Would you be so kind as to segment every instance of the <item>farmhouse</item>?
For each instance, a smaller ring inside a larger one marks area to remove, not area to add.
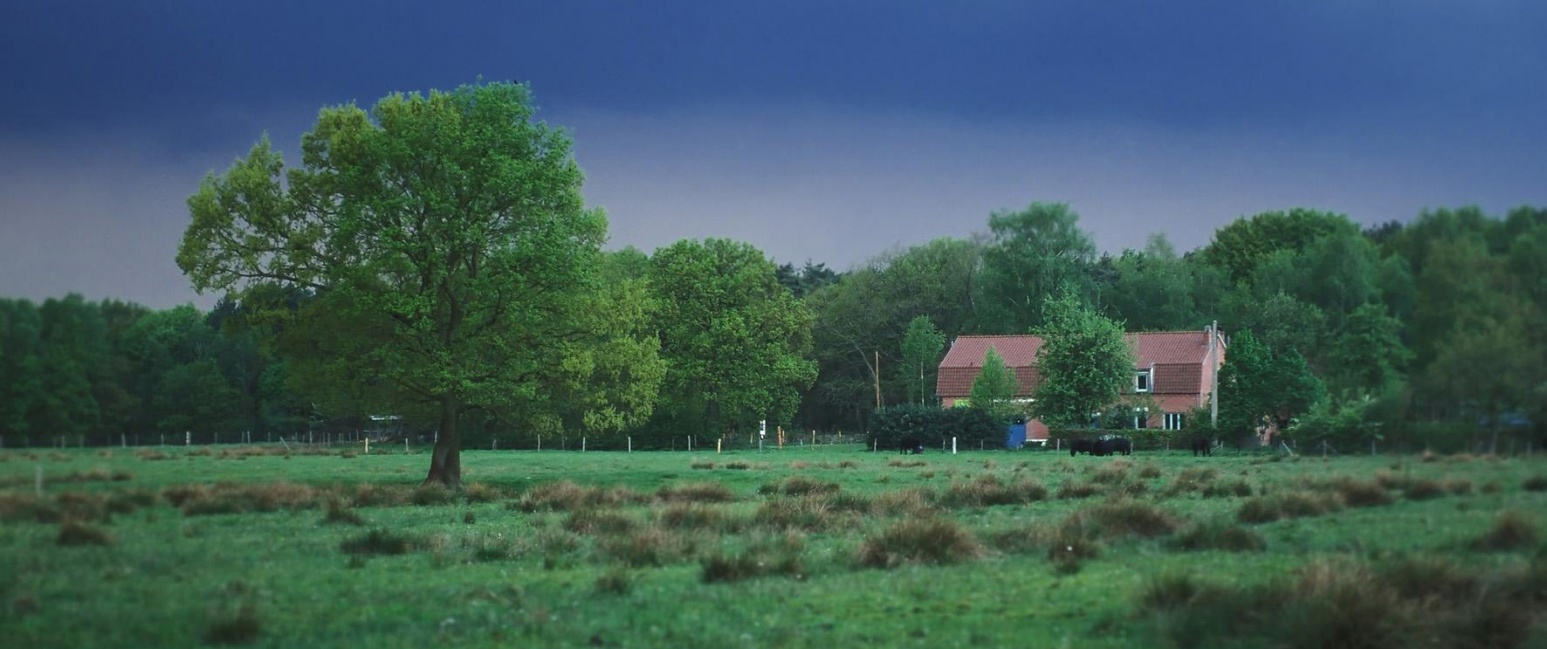
[[[1126,338],[1136,357],[1133,381],[1123,397],[1121,420],[1133,428],[1181,429],[1192,409],[1209,407],[1218,371],[1224,360],[1226,342],[1215,326],[1198,331],[1178,331],[1131,333]],[[994,349],[1013,371],[1017,382],[1016,398],[1029,404],[1040,378],[1036,368],[1037,353],[1043,342],[1041,337],[1030,335],[1004,335],[1000,336],[963,336],[956,338],[939,366],[937,378],[937,395],[944,407],[966,405],[988,349]],[[1044,423],[1033,420],[1027,426],[1027,440],[1046,440],[1048,432]]]

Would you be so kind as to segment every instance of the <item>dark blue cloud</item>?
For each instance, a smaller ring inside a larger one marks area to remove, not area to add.
[[[867,109],[897,109],[971,118],[1115,117],[1182,126],[1223,122],[1298,129],[1329,119],[1392,117],[1432,120],[1534,113],[1547,91],[1547,4],[1522,2],[1458,3],[1378,2],[1122,2],[830,2],[718,3],[711,2],[415,3],[21,2],[0,11],[0,54],[7,62],[0,128],[53,130],[112,123],[176,125],[193,132],[219,128],[218,107],[371,101],[390,91],[449,87],[478,78],[530,80],[545,105],[648,112],[709,103],[749,106],[812,103]]]

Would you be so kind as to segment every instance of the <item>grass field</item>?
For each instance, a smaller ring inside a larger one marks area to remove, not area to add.
[[[1026,451],[896,456],[843,446],[737,454],[465,451],[463,492],[415,488],[428,463],[419,452],[300,451],[236,447],[0,452],[0,645],[11,647],[166,647],[228,645],[279,647],[580,646],[639,647],[1121,647],[1200,646],[1282,647],[1547,647],[1547,558],[1541,526],[1547,509],[1547,459],[1456,456],[1285,458],[1143,453],[1116,459]],[[34,493],[39,467],[46,490]]]

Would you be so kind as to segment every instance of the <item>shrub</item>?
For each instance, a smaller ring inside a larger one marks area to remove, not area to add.
[[[67,520],[61,525],[59,533],[56,538],[56,545],[71,547],[93,545],[98,546],[108,546],[114,543],[114,537],[105,530],[72,520]]]
[[[877,535],[866,539],[860,547],[858,561],[863,567],[894,568],[906,562],[934,565],[945,565],[975,560],[984,554],[983,548],[969,531],[954,522],[942,519],[907,519],[893,525]]]
[[[876,410],[871,420],[870,437],[867,442],[880,449],[897,450],[904,439],[915,440],[927,447],[940,448],[955,436],[964,447],[977,446],[980,442],[987,446],[1003,447],[1007,437],[1007,428],[991,415],[979,408],[940,408],[935,406],[899,405]]]

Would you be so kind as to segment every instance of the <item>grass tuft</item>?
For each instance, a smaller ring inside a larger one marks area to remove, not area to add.
[[[698,482],[672,486],[663,486],[656,493],[657,499],[670,503],[727,503],[736,501],[735,494],[731,489],[723,484],[715,482]]]
[[[1471,544],[1472,549],[1483,551],[1506,551],[1532,548],[1537,543],[1539,536],[1538,526],[1530,516],[1515,510],[1507,510],[1500,513],[1491,529]]]
[[[261,634],[262,625],[254,606],[244,603],[233,616],[218,618],[211,623],[204,636],[204,643],[212,645],[242,645],[254,643]]]
[[[360,555],[398,555],[405,554],[424,545],[424,541],[415,536],[393,532],[384,528],[375,528],[363,534],[344,540],[339,547],[345,554]]]
[[[946,565],[973,561],[983,556],[984,550],[972,533],[957,523],[942,519],[906,519],[867,539],[861,545],[858,556],[859,564],[866,567],[891,569],[906,563],[933,565]]]
[[[1193,524],[1172,539],[1170,546],[1181,551],[1199,551],[1216,550],[1228,552],[1263,552],[1267,546],[1266,540],[1256,531],[1223,521],[1213,521]]]
[[[1099,494],[1101,490],[1098,486],[1090,482],[1077,482],[1070,480],[1061,484],[1056,494],[1058,499],[1081,499],[1090,497]]]
[[[73,520],[66,520],[61,526],[55,542],[60,546],[72,547],[89,546],[111,546],[115,541],[114,537],[106,530]]]
[[[1535,492],[1547,491],[1547,476],[1537,475],[1525,479],[1522,484],[1522,488],[1526,491]]]

